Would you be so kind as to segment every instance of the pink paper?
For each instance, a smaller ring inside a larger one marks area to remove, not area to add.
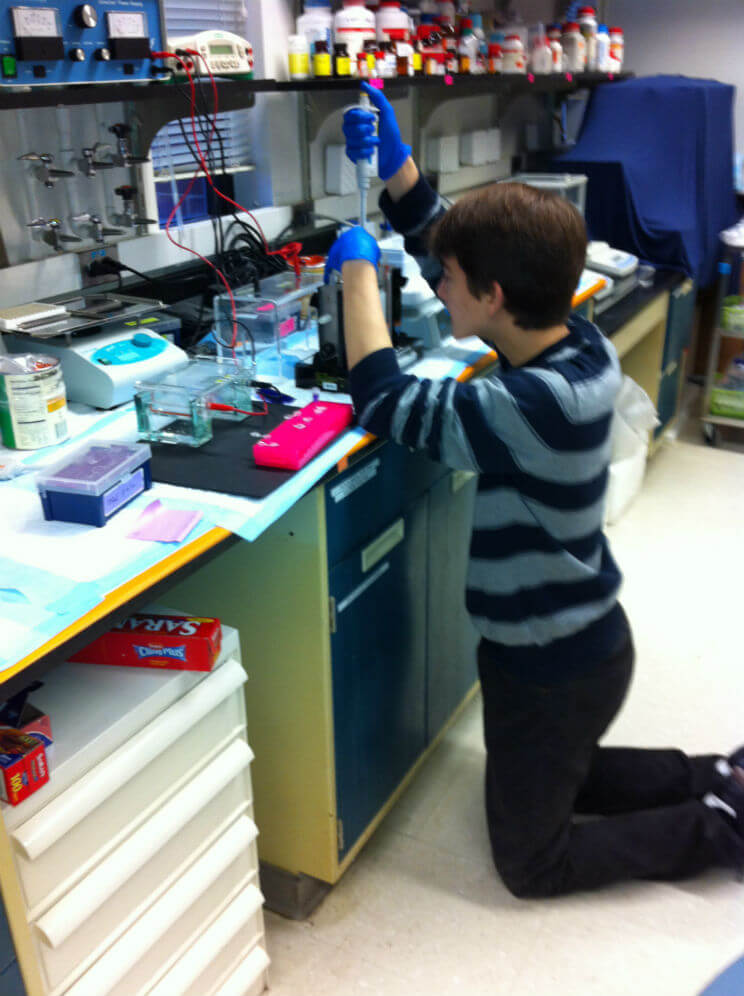
[[[158,542],[181,542],[203,517],[202,512],[186,510],[170,510],[164,507],[158,499],[148,505],[139,517],[137,527],[127,535],[135,539]]]

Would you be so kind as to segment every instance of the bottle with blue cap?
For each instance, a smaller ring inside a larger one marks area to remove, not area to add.
[[[596,67],[598,72],[606,73],[610,71],[610,37],[607,25],[603,24],[599,24],[596,39]]]

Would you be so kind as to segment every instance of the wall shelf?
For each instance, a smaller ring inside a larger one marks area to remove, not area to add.
[[[384,90],[395,93],[405,92],[410,88],[437,91],[452,98],[477,94],[564,93],[630,78],[632,74],[626,73],[613,76],[597,73],[542,76],[523,75],[426,77],[395,78],[384,81]],[[147,83],[96,84],[59,87],[42,87],[24,90],[0,88],[0,110],[70,106],[105,103],[166,101],[184,103],[183,96],[169,83]],[[356,78],[330,79],[280,82],[271,79],[251,80],[219,80],[218,87],[221,106],[229,110],[254,104],[256,92],[325,92],[358,90],[359,82]],[[211,86],[207,83],[197,84],[207,98],[211,100]]]

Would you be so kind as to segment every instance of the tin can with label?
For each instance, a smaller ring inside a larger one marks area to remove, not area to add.
[[[59,359],[37,354],[20,354],[0,357],[0,432],[4,446],[17,449],[35,449],[56,444],[68,437],[66,392]]]

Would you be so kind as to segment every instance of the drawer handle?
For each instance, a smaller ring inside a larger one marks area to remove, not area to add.
[[[261,975],[269,966],[270,960],[264,949],[257,946],[241,963],[237,969],[212,996],[244,996],[249,989],[257,983]]]
[[[361,553],[362,572],[366,572],[372,568],[396,546],[404,539],[405,533],[404,518],[399,518],[387,529],[365,547]]]
[[[196,941],[154,988],[149,991],[148,996],[183,996],[223,949],[262,907],[263,896],[257,887],[251,884],[238,895]]]
[[[251,844],[257,836],[256,826],[250,818],[243,816],[156,901],[99,959],[82,977],[65,992],[65,996],[106,996],[126,974],[159,940]]]
[[[37,921],[36,925],[47,944],[54,948],[58,947],[129,879],[134,875],[235,777],[249,765],[253,755],[245,741],[237,740],[202,770],[182,789],[175,795]]]
[[[460,490],[471,480],[477,476],[474,472],[465,470],[456,470],[452,472],[451,479],[451,493],[456,493]]]
[[[28,860],[35,860],[70,830],[141,771],[155,758],[228,697],[246,681],[246,675],[238,660],[230,659],[126,743],[99,764],[79,783],[66,790],[13,832],[12,836]]]

